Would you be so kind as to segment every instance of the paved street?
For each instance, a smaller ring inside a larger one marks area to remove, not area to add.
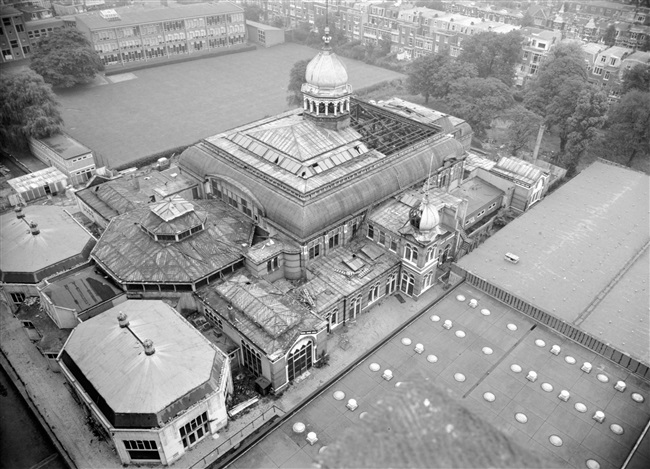
[[[189,145],[203,138],[246,123],[287,110],[286,95],[290,69],[298,60],[314,58],[318,51],[308,47],[289,43],[270,48],[150,68],[96,80],[94,85],[57,91],[67,132],[98,154],[98,165],[123,165],[154,153],[183,145]],[[359,89],[382,81],[402,77],[399,73],[343,58],[353,89]]]
[[[584,468],[588,459],[596,460],[602,469],[620,468],[650,418],[650,386],[591,352],[532,322],[520,314],[467,285],[463,285],[389,341],[340,381],[323,390],[322,394],[232,464],[232,469],[309,467],[321,450],[364,423],[361,417],[364,412],[382,412],[379,402],[386,389],[406,380],[412,371],[423,370],[429,376],[436,377],[437,384],[450,390],[463,405],[509,435],[513,441],[546,455],[558,467]],[[650,447],[642,449],[629,468],[650,467]],[[304,437],[310,431],[316,432],[319,441],[311,447]],[[353,412],[344,406],[349,398],[355,398],[360,406]],[[602,424],[591,418],[598,409],[607,416]],[[299,435],[293,431],[293,424],[303,422],[307,429]],[[393,370],[394,378],[390,381],[382,380],[381,373],[387,369]],[[586,360],[594,365],[590,374],[585,373],[579,368]],[[618,380],[626,381],[627,389],[622,393],[613,388]],[[535,382],[527,381],[526,376],[531,369],[538,374]],[[563,445],[555,446],[549,441],[552,435],[560,437]],[[630,396],[639,392],[646,400],[638,404]],[[557,397],[563,389],[570,393],[566,403]],[[549,352],[552,345],[560,345],[561,351],[557,356]],[[519,423],[514,417],[520,413],[525,415],[527,423]],[[345,394],[344,400],[336,400],[333,394],[339,390]],[[413,350],[418,342],[425,347],[421,355]],[[453,321],[450,331],[442,327],[445,319]],[[468,307],[471,298],[478,299],[478,308]],[[584,413],[576,409],[578,402],[587,407]],[[485,393],[492,393],[495,400],[487,401]],[[372,371],[371,364],[379,365],[379,371]],[[522,371],[513,371],[513,365],[518,365]],[[457,294],[465,297],[463,301],[456,300]]]

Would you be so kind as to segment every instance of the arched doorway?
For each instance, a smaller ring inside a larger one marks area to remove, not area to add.
[[[293,381],[295,377],[299,376],[312,366],[313,362],[313,340],[309,339],[304,339],[295,346],[293,350],[289,355],[287,360],[288,380]]]

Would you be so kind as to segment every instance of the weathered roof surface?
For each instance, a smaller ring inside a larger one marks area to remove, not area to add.
[[[375,281],[389,270],[401,263],[398,257],[369,241],[359,240],[330,251],[328,255],[312,261],[307,265],[307,269],[313,278],[301,287],[308,291],[310,296],[314,301],[317,312],[325,312],[341,299],[360,292],[364,287]]]
[[[450,119],[450,116],[436,110],[424,106],[409,102],[397,97],[394,97],[387,100],[379,101],[375,104],[390,110],[406,117],[422,122],[435,125],[440,127],[442,131],[448,133],[454,131],[454,126]]]
[[[483,168],[489,171],[491,169],[496,165],[496,162],[476,153],[468,152],[467,156],[464,162],[464,170],[468,171],[472,171],[478,168]]]
[[[59,133],[49,137],[38,139],[38,140],[46,145],[53,150],[64,159],[68,160],[86,154],[91,153],[91,150],[66,134]]]
[[[268,355],[278,356],[286,353],[300,335],[305,332],[320,330],[326,327],[326,322],[316,314],[311,312],[291,295],[286,295],[265,280],[254,278],[241,270],[217,284],[212,284],[197,290],[197,295],[247,338]],[[228,309],[228,305],[232,305],[232,309]]]
[[[471,214],[485,204],[499,196],[503,196],[504,192],[498,188],[478,177],[474,177],[464,182],[457,188],[450,193],[459,198],[467,200],[468,204],[467,211],[467,215]]]
[[[139,171],[133,175],[126,175],[76,192],[75,195],[107,221],[118,215],[148,204],[154,199],[159,200],[181,192],[196,186],[197,182],[181,173],[177,166],[164,171],[149,170],[145,171]]]
[[[17,219],[13,212],[0,215],[0,273],[2,281],[13,283],[35,283],[58,272],[64,271],[87,260],[95,241],[61,206],[51,206],[31,205],[23,209],[25,219]],[[28,222],[37,222],[40,233],[36,235],[31,234]]]
[[[357,212],[424,179],[429,172],[431,161],[434,168],[441,166],[445,158],[462,155],[464,150],[460,142],[450,137],[444,137],[430,144],[406,150],[403,155],[388,157],[374,150],[365,153],[333,168],[306,179],[300,177],[264,159],[254,156],[232,143],[225,145],[226,139],[221,139],[219,146],[245,165],[247,169],[242,169],[226,160],[208,144],[200,143],[188,149],[182,154],[180,162],[183,168],[201,178],[208,176],[224,176],[237,181],[257,196],[261,202],[267,217],[271,222],[301,239],[306,239]],[[289,192],[289,187],[303,194],[345,179],[349,179],[343,184],[335,184],[316,197],[299,197]],[[253,167],[266,175],[265,180],[247,168]],[[268,182],[268,178],[279,182],[282,186]]]
[[[510,157],[502,157],[499,161],[490,171],[503,177],[528,186],[534,185],[545,173],[542,169],[535,165],[518,158]]]
[[[155,240],[138,225],[150,212],[148,207],[137,209],[113,219],[103,234],[92,253],[93,258],[123,283],[190,283],[195,282],[233,263],[242,258],[244,249],[249,245],[252,235],[253,223],[249,218],[217,200],[194,200],[193,205],[202,212],[207,214],[205,229],[177,242],[163,242]]]
[[[195,211],[193,205],[179,196],[174,196],[169,199],[154,203],[151,203],[150,210],[165,222],[171,221],[187,213]]]
[[[363,420],[356,424],[343,429],[343,433],[336,436],[333,442],[328,444],[328,450],[318,455],[317,460],[325,468],[373,468],[396,467],[425,468],[469,468],[473,467],[510,468],[530,468],[555,467],[555,462],[548,455],[542,456],[516,443],[486,420],[473,414],[452,397],[449,392],[423,371],[416,371],[405,375],[400,387],[387,386],[375,400]]]
[[[64,351],[115,414],[155,414],[158,427],[196,402],[219,389],[221,382],[221,371],[226,359],[216,348],[172,308],[161,300],[129,300],[77,326],[65,346]],[[155,350],[154,354],[146,356],[142,343],[147,339],[152,340]],[[121,312],[126,313],[129,323],[128,329],[119,326],[117,316]]]
[[[637,280],[627,277],[643,271],[635,256],[647,256],[643,252],[650,240],[649,179],[647,175],[598,160],[531,210],[511,222],[474,251],[458,261],[458,266],[513,294],[554,316],[590,331],[599,330],[598,338],[605,342],[621,344],[619,349],[647,363],[649,348],[647,315],[650,301],[646,290],[636,302],[625,302],[622,314],[629,319],[645,314],[644,322],[633,327],[631,321],[619,322],[615,328],[603,323],[607,314],[601,308],[630,292]],[[520,257],[518,264],[506,262],[503,257],[508,251]],[[589,316],[590,307],[596,307]]]
[[[56,306],[70,309],[80,313],[98,304],[108,300],[122,293],[122,291],[117,288],[110,282],[95,271],[95,267],[89,265],[89,267],[59,276],[41,290],[52,302]]]
[[[171,196],[173,198],[149,205],[150,211],[144,217],[141,222],[142,226],[149,231],[157,235],[176,235],[191,229],[199,229],[205,221],[207,216],[204,212],[196,212],[192,203],[178,196]]]
[[[8,180],[8,184],[19,194],[33,189],[40,189],[46,185],[61,182],[65,185],[67,184],[68,177],[55,167],[49,167],[44,169],[15,178]]]
[[[16,313],[16,317],[22,321],[30,321],[42,337],[37,344],[38,348],[44,353],[52,353],[59,354],[72,329],[60,329],[53,321],[44,310],[38,297],[26,298],[26,301],[21,305]]]
[[[245,256],[255,263],[258,264],[267,260],[279,254],[280,253],[289,251],[298,253],[300,248],[297,246],[293,246],[289,243],[273,239],[270,239],[263,242],[258,243],[252,246],[246,251]]]
[[[99,15],[99,11],[95,11],[77,15],[74,15],[77,20],[81,21],[91,29],[111,28],[151,23],[170,20],[232,13],[243,13],[241,8],[228,2],[210,3],[199,3],[184,5],[169,2],[169,4],[161,8],[141,7],[135,6],[119,8],[114,8],[120,18],[118,21],[109,21],[103,18]]]

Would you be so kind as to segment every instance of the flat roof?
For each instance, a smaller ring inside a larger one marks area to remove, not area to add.
[[[67,353],[86,378],[116,414],[156,414],[212,379],[220,380],[218,373],[223,365],[224,357],[211,343],[170,306],[160,300],[129,300],[77,326],[74,330],[64,348]],[[155,354],[145,355],[142,343],[146,339],[153,340]],[[120,327],[117,317],[120,312],[125,313],[129,322],[128,329]]]
[[[473,213],[481,207],[498,197],[502,197],[505,193],[500,189],[485,181],[479,177],[474,177],[464,182],[457,188],[450,193],[455,196],[467,200],[468,204],[467,211],[467,216]]]
[[[41,290],[52,302],[56,306],[70,309],[80,313],[94,306],[110,299],[122,293],[122,292],[103,276],[98,274],[94,266],[88,266],[88,267],[65,274],[56,278]]]
[[[189,18],[232,13],[243,13],[243,9],[231,3],[222,1],[218,3],[209,3],[179,4],[172,2],[165,6],[156,5],[154,8],[138,5],[114,8],[120,19],[110,21],[101,17],[99,10],[82,14],[73,15],[77,20],[82,22],[92,30],[97,29],[117,28],[128,26]]]
[[[25,192],[34,189],[39,189],[47,185],[61,182],[65,185],[67,185],[68,177],[55,167],[49,167],[44,169],[18,177],[9,180],[8,183],[17,193]]]
[[[649,345],[647,323],[632,326],[630,322],[621,323],[615,328],[603,323],[606,314],[598,309],[598,303],[608,295],[622,296],[635,281],[626,277],[638,271],[636,261],[650,241],[649,179],[647,175],[603,161],[596,161],[573,179],[545,198],[543,202],[510,223],[472,252],[457,262],[459,267],[516,296],[551,315],[590,331],[600,328],[599,339],[605,342],[621,344],[620,350],[647,363]],[[630,305],[634,311],[645,310],[646,319],[650,301],[647,294],[639,299],[639,305]],[[513,253],[521,258],[516,265],[504,260],[505,253]],[[590,317],[588,312],[595,307],[596,314]]]
[[[58,133],[49,137],[38,139],[37,140],[43,143],[53,150],[64,159],[68,160],[86,154],[91,153],[90,149],[68,135],[62,133]]]
[[[51,274],[64,270],[82,262],[87,257],[94,242],[92,236],[80,226],[62,207],[46,205],[32,205],[23,208],[25,219],[18,219],[15,213],[11,212],[0,215],[0,270],[4,281],[8,281],[12,273],[26,274],[31,276],[30,284],[42,279],[34,279],[35,275],[54,265],[59,265]],[[37,222],[40,233],[36,235],[31,234],[28,222]],[[65,261],[70,261],[73,265],[61,264]]]

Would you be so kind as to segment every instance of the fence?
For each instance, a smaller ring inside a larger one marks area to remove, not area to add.
[[[281,417],[286,413],[274,405],[271,408],[266,410],[259,416],[249,423],[235,434],[223,442],[203,458],[190,467],[193,469],[199,469],[208,467],[216,461],[225,455],[231,450],[239,448],[242,442],[265,425],[271,422],[277,417]]]

